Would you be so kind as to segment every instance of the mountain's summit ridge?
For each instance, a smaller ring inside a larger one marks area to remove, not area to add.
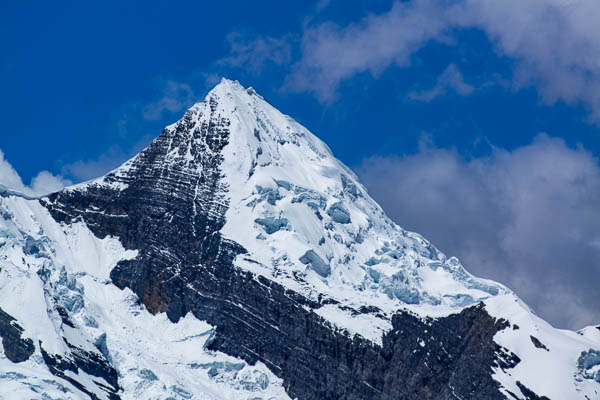
[[[335,158],[328,147],[304,127],[274,108],[252,89],[246,89],[236,81],[224,79],[200,101],[192,106],[178,122],[170,125],[142,152],[105,176],[58,192],[38,201],[1,194],[3,222],[0,231],[3,278],[38,299],[35,308],[42,330],[17,303],[5,301],[10,285],[0,286],[0,308],[22,325],[24,337],[36,343],[33,354],[19,371],[23,379],[1,378],[22,389],[36,380],[31,368],[43,368],[55,382],[67,385],[73,399],[81,392],[92,398],[160,398],[168,395],[178,398],[262,398],[433,399],[580,398],[597,394],[600,363],[594,363],[600,340],[591,329],[579,333],[556,330],[534,315],[511,290],[498,283],[474,277],[453,257],[447,257],[427,240],[394,224],[371,198],[351,170]],[[127,343],[129,334],[152,349],[148,354]],[[157,338],[149,334],[154,323],[169,333]],[[168,372],[158,360],[170,359]]]

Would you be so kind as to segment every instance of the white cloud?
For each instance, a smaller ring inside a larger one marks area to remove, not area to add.
[[[562,327],[577,328],[600,321],[600,298],[596,289],[600,278],[600,266],[597,261],[600,256],[600,167],[596,158],[582,148],[570,149],[562,140],[539,135],[532,144],[510,151],[495,149],[491,156],[467,160],[452,150],[423,146],[417,154],[404,157],[375,157],[367,160],[357,171],[373,196],[393,219],[406,228],[422,233],[445,252],[459,256],[471,272],[503,282],[512,288],[546,319]]]
[[[475,27],[484,30],[495,45],[499,52],[517,61],[514,76],[514,83],[517,88],[535,84],[543,101],[550,104],[560,100],[570,104],[581,103],[588,107],[594,120],[600,121],[600,2],[587,0],[531,0],[527,1],[511,0],[500,1],[488,0],[466,0],[453,10],[451,19],[459,26],[468,28]]]
[[[570,104],[582,104],[590,110],[590,118],[600,123],[600,22],[600,2],[587,0],[502,0],[414,0],[404,2],[396,2],[387,13],[366,16],[362,21],[343,26],[328,22],[306,26],[302,39],[300,59],[293,67],[286,85],[293,90],[313,92],[323,103],[332,100],[340,83],[362,73],[367,73],[376,76],[391,66],[408,66],[412,55],[432,40],[451,42],[448,38],[458,29],[481,29],[492,41],[499,55],[515,60],[513,86],[517,89],[532,85],[536,87],[543,102],[550,104],[560,101]]]
[[[4,154],[0,149],[0,184],[8,188],[27,195],[34,196],[38,196],[48,194],[59,190],[71,184],[71,181],[61,176],[56,176],[47,171],[41,171],[38,175],[33,178],[30,185],[25,185],[19,175],[9,162],[4,158]]]
[[[407,99],[427,102],[451,92],[464,96],[470,95],[475,91],[475,87],[465,82],[463,76],[455,64],[450,64],[445,70],[437,79],[435,84],[432,88],[424,90],[411,92],[407,95]]]
[[[69,180],[61,176],[57,176],[47,171],[41,171],[33,178],[29,187],[32,193],[38,195],[49,194],[57,191],[73,183]]]
[[[0,184],[12,189],[16,190],[23,191],[25,187],[20,177],[16,171],[12,166],[4,157],[4,153],[0,149]]]
[[[321,101],[331,101],[340,82],[353,77],[357,74],[366,72],[376,76],[391,65],[407,66],[410,62],[410,56],[431,39],[440,37],[447,28],[446,16],[433,6],[433,2],[428,0],[418,0],[410,2],[396,2],[388,13],[380,15],[370,15],[360,22],[343,27],[330,22],[314,26],[308,25],[303,34],[301,46],[302,58],[294,66],[286,84],[293,90],[313,92]]]

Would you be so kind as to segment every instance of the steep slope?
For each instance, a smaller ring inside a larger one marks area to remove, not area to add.
[[[334,158],[327,146],[295,121],[274,109],[252,90],[225,79],[178,122],[168,127],[146,150],[102,178],[66,189],[39,200],[27,199],[5,191],[2,198],[0,321],[6,359],[0,360],[2,387],[76,398],[276,398],[321,399],[505,399],[574,399],[599,398],[600,388],[600,339],[592,327],[578,333],[557,330],[540,320],[505,286],[471,276],[455,257],[447,258],[420,235],[405,231],[388,219],[347,167]]]

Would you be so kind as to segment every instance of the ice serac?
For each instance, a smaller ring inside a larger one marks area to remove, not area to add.
[[[600,365],[597,361],[600,338],[592,328],[577,333],[555,329],[534,315],[510,290],[500,284],[471,276],[455,257],[448,258],[418,234],[403,230],[387,218],[350,170],[334,157],[327,146],[300,124],[275,109],[252,89],[225,79],[176,123],[167,127],[146,150],[102,178],[72,187],[37,201],[4,193],[6,244],[0,250],[10,256],[10,266],[32,292],[52,306],[38,312],[52,316],[43,335],[15,304],[0,305],[23,326],[22,337],[33,340],[35,350],[27,363],[43,366],[56,383],[84,396],[136,398],[230,398],[367,399],[589,399],[599,396]],[[10,382],[30,382],[32,378],[23,368]],[[152,323],[167,332],[157,338]],[[14,249],[30,254],[21,262]],[[76,245],[81,242],[91,250],[82,253]],[[87,264],[93,259],[102,260],[95,268]]]

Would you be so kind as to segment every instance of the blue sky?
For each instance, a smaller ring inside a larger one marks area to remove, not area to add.
[[[279,109],[297,119],[326,142],[343,162],[355,169],[371,193],[400,225],[423,233],[447,253],[458,255],[473,273],[505,282],[527,300],[540,314],[560,326],[578,327],[600,321],[600,302],[596,288],[600,278],[600,220],[596,213],[600,204],[600,60],[600,6],[591,1],[541,0],[494,2],[490,0],[322,1],[314,2],[105,2],[100,5],[78,2],[4,2],[0,7],[0,113],[3,123],[0,162],[13,167],[0,181],[19,181],[41,190],[99,176],[139,151],[224,76],[253,87]]]

